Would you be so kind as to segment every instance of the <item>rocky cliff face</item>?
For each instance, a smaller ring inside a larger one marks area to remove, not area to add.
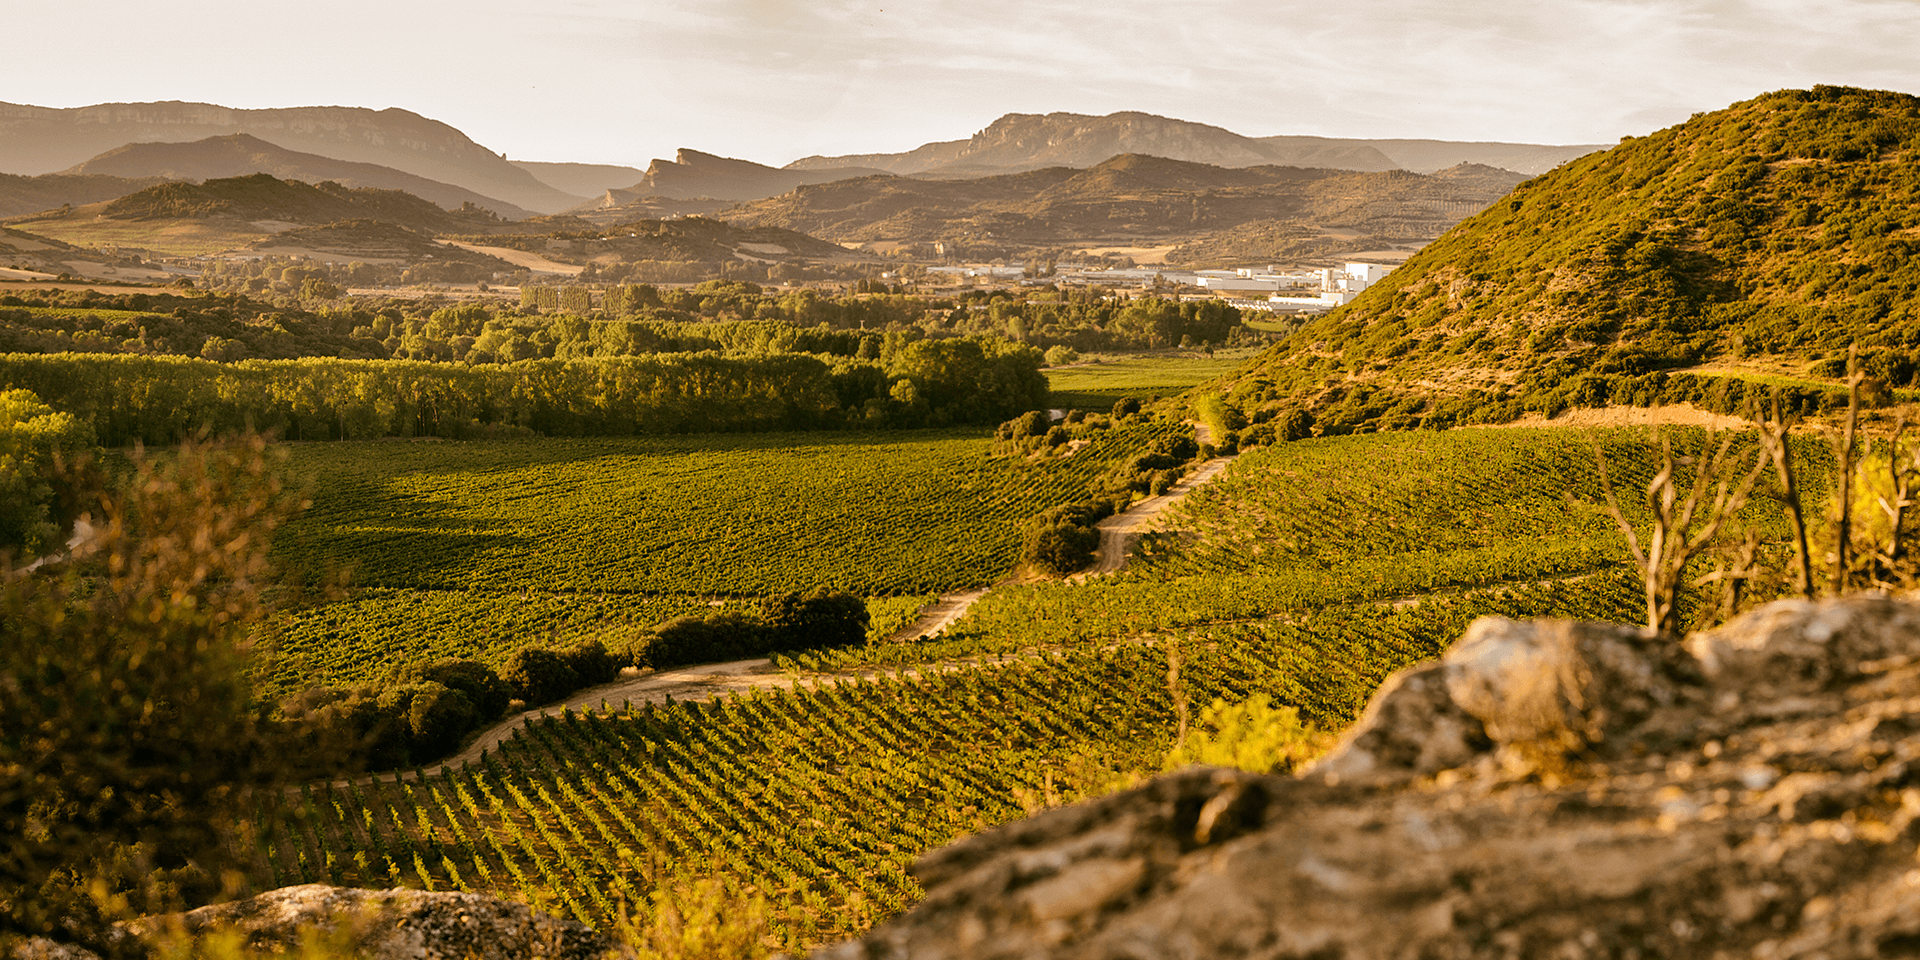
[[[1920,956],[1920,613],[1920,605],[1872,598],[1772,605],[1683,643],[1608,624],[1478,622],[1445,658],[1392,677],[1336,751],[1295,778],[1193,768],[1129,792],[1034,817],[930,853],[913,868],[928,892],[923,904],[861,940],[820,951],[820,960],[973,958],[1828,957]]]

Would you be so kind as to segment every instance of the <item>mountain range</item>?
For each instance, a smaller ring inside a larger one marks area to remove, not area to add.
[[[1469,161],[1534,175],[1581,155],[1605,148],[1601,145],[1559,146],[1425,140],[1367,140],[1298,136],[1247,137],[1219,127],[1136,112],[1117,112],[1103,117],[1070,113],[1008,114],[966,140],[929,143],[905,153],[802,158],[787,166],[797,171],[865,166],[893,174],[950,178],[973,177],[1059,166],[1086,168],[1121,154],[1136,153],[1227,167],[1278,165],[1340,169],[1368,172],[1401,169],[1427,173]]]
[[[884,175],[803,186],[780,196],[741,205],[723,214],[726,220],[744,226],[778,226],[841,242],[993,241],[1014,246],[1201,238],[1255,223],[1286,224],[1315,237],[1331,229],[1370,239],[1427,240],[1507,193],[1524,176],[1484,166],[1464,165],[1427,175],[1395,170],[1370,173],[1271,165],[1231,168],[1129,153],[1081,170],[1062,166],[967,180],[922,179]]]
[[[280,179],[316,183],[331,181],[345,187],[402,190],[451,210],[470,204],[490,210],[504,218],[518,220],[537,215],[521,207],[459,187],[379,164],[339,160],[317,154],[289,150],[247,134],[233,134],[190,142],[153,142],[129,144],[91,158],[63,172],[69,175],[106,175],[130,178],[143,177],[196,182],[264,173]]]
[[[155,142],[185,142],[238,134],[251,135],[284,149],[361,163],[378,164],[438,182],[453,185],[533,211],[551,214],[583,199],[554,188],[448,125],[396,107],[380,110],[353,107],[323,106],[264,109],[237,109],[211,104],[168,101],[141,103],[112,103],[72,108],[52,108],[0,102],[0,171],[29,175],[61,171],[128,144]]]
[[[1122,154],[1136,153],[1229,167],[1279,165],[1375,172],[1396,169],[1427,173],[1469,161],[1533,175],[1599,147],[1408,140],[1363,140],[1300,136],[1249,137],[1215,126],[1132,111],[1096,116],[1067,113],[1005,115],[968,139],[925,144],[905,153],[806,158],[778,167],[683,148],[673,160],[654,160],[645,171],[619,164],[514,162],[476,143],[452,126],[405,110],[320,106],[248,110],[210,104],[169,101],[52,108],[0,102],[0,172],[31,176],[75,169],[135,177],[213,178],[263,172],[316,182],[321,179],[408,190],[451,207],[470,200],[452,187],[492,201],[471,200],[513,219],[523,211],[553,213],[580,206],[607,207],[646,197],[745,201],[778,195],[797,186],[877,173],[948,179],[1004,174],[1058,166],[1088,168]],[[232,160],[258,159],[254,170],[210,156],[192,159],[128,148],[201,141],[220,138]],[[374,165],[444,186],[432,187],[363,168],[330,174],[316,167],[314,157]]]

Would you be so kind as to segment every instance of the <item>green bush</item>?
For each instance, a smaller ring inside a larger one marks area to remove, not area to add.
[[[444,659],[420,668],[413,673],[411,679],[431,681],[442,684],[465,695],[473,705],[479,718],[489,720],[501,716],[505,711],[509,700],[513,699],[513,691],[494,670],[477,661],[464,659]]]
[[[1024,553],[1027,559],[1052,573],[1063,575],[1082,569],[1091,562],[1101,539],[1098,530],[1069,523],[1059,523],[1034,527],[1030,532],[1024,546]]]
[[[501,678],[513,692],[513,697],[532,705],[545,704],[561,698],[581,687],[579,678],[566,658],[554,651],[540,648],[524,648],[515,652],[499,672]]]

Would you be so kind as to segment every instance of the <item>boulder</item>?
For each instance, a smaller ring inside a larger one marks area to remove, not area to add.
[[[1480,620],[1444,658],[1393,676],[1332,753],[1294,777],[1192,767],[1136,789],[1019,821],[927,854],[911,868],[927,892],[923,903],[859,940],[818,950],[817,960],[1080,958],[1828,957],[1920,957],[1920,605],[1873,596],[1817,603],[1777,602],[1684,641],[1615,624]]]
[[[593,960],[616,953],[612,940],[578,922],[554,918],[522,904],[471,893],[422,891],[413,889],[369,890],[309,884],[269,891],[247,899],[199,908],[185,913],[132,921],[120,926],[126,933],[143,936],[172,931],[198,936],[216,932],[238,933],[247,948],[264,953],[291,953],[307,940],[320,942],[328,952],[374,960]],[[98,960],[91,952],[35,940],[15,954],[21,960]]]

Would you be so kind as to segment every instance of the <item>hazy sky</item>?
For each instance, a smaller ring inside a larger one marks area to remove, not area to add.
[[[257,107],[327,104],[405,108],[446,122],[511,158],[643,164],[682,146],[779,165],[804,155],[902,151],[931,140],[963,139],[1004,113],[1145,111],[1224,126],[1239,133],[1603,143],[1647,132],[1773,89],[1831,83],[1920,92],[1920,0],[1098,0],[467,0],[459,4],[410,0],[326,0],[308,5],[246,0],[183,0],[135,5],[119,0],[67,0],[21,20],[0,61],[0,100],[51,106],[172,99]]]

